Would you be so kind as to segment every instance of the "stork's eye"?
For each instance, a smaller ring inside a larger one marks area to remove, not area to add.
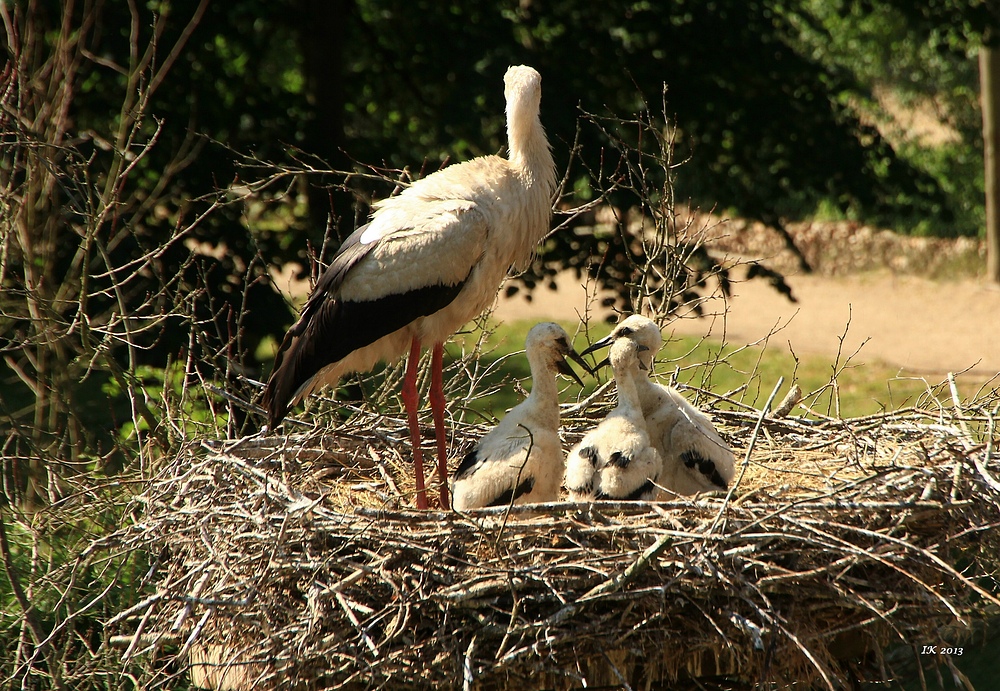
[[[622,336],[628,336],[632,334],[633,332],[631,328],[629,327],[622,327],[618,333]]]
[[[569,345],[566,339],[562,337],[561,337],[557,339],[557,345],[563,348],[569,348]]]

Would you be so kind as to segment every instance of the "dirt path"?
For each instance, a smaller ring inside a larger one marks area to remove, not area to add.
[[[728,306],[719,298],[706,305],[713,318],[676,320],[670,327],[679,335],[710,335],[738,345],[757,341],[779,326],[770,342],[785,349],[789,343],[798,355],[809,353],[835,357],[840,348],[847,356],[863,345],[856,362],[879,360],[892,364],[909,374],[938,375],[970,369],[968,375],[982,380],[1000,373],[1000,291],[971,280],[933,281],[913,276],[880,272],[841,276],[801,275],[787,278],[799,303],[792,303],[760,280],[737,283]],[[538,290],[531,304],[519,296],[501,300],[495,315],[502,319],[576,319],[587,303],[585,291],[571,275],[561,276],[558,291]]]

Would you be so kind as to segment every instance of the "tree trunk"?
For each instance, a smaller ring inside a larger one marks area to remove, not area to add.
[[[350,0],[299,0],[299,19],[298,30],[301,37],[307,88],[313,108],[313,118],[307,125],[305,150],[319,157],[335,171],[351,171],[351,161],[345,152],[344,127],[344,108],[345,98],[343,80],[344,64],[343,51],[346,23],[353,4]],[[319,176],[309,180],[308,196],[310,221],[313,227],[310,239],[318,244],[322,241],[328,220],[332,222],[335,232],[343,238],[352,230],[349,223],[342,229],[338,227],[343,217],[350,221],[351,197],[329,187],[343,181]]]
[[[983,46],[980,50],[979,58],[984,145],[985,175],[985,194],[987,253],[987,280],[1000,285],[1000,120],[1000,47]]]

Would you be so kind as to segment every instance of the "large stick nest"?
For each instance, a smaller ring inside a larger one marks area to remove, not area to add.
[[[145,513],[124,539],[159,556],[152,573],[156,593],[115,618],[131,656],[181,662],[199,684],[245,688],[373,686],[402,683],[442,687],[564,687],[611,684],[744,688],[765,682],[807,681],[833,689],[864,679],[894,678],[881,652],[891,645],[956,644],[972,621],[996,610],[1000,469],[991,441],[979,443],[968,429],[979,420],[992,440],[992,416],[970,410],[960,419],[912,410],[853,420],[775,418],[752,412],[715,412],[720,429],[739,453],[752,450],[732,493],[666,503],[553,504],[466,513],[410,510],[404,426],[398,419],[362,414],[352,423],[350,435],[331,432],[187,445],[142,498]],[[567,447],[594,423],[577,417],[564,427]],[[483,429],[458,424],[454,447],[474,439]]]

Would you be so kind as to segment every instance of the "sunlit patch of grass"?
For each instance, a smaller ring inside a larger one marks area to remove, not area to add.
[[[814,354],[797,354],[771,344],[739,347],[714,340],[682,337],[666,342],[654,364],[654,374],[662,382],[679,386],[688,398],[700,405],[710,404],[723,408],[762,407],[781,377],[785,382],[777,394],[780,401],[792,384],[797,384],[805,394],[803,404],[817,416],[857,417],[914,406],[930,410],[953,405],[945,377],[909,374],[890,364],[865,357],[863,351],[850,357],[843,355],[839,358]],[[525,388],[530,388],[530,372],[523,352],[525,336],[534,322],[518,321],[497,325],[485,341],[486,347],[480,359],[491,363],[503,360],[501,365],[483,381],[499,388],[495,393],[468,401],[467,407],[493,417],[502,417],[505,411],[522,400]],[[610,326],[603,323],[592,325],[589,334],[578,333],[580,323],[562,322],[562,326],[575,338],[575,348],[580,351],[609,332]],[[982,382],[959,375],[956,380],[962,400],[972,399],[980,389]],[[574,365],[585,383],[584,393],[589,393],[612,374],[603,370],[594,378]],[[563,402],[576,401],[581,387],[560,376]],[[458,336],[459,342],[448,346],[452,357],[460,350],[462,339],[469,348],[480,335],[475,332]],[[808,412],[800,407],[792,414],[801,415]]]
[[[669,343],[660,354],[667,359],[659,364],[657,371],[679,383],[693,386],[710,393],[697,392],[700,398],[723,396],[720,407],[737,407],[739,403],[758,408],[762,406],[779,380],[783,378],[784,385],[777,395],[781,397],[796,383],[805,395],[803,402],[808,409],[820,415],[838,417],[857,417],[914,406],[932,409],[941,405],[952,405],[945,378],[908,374],[896,366],[865,357],[863,353],[837,358],[824,355],[797,355],[786,348],[760,345],[738,348],[713,341],[682,338]],[[959,376],[957,382],[960,395],[965,399],[971,398],[979,389],[979,383]]]

